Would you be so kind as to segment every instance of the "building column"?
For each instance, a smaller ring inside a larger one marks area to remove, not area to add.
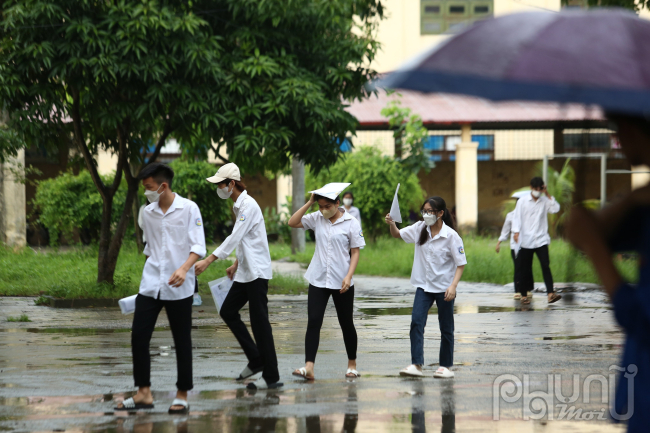
[[[478,143],[471,141],[471,125],[462,125],[461,132],[461,143],[457,144],[456,148],[455,173],[455,193],[456,215],[458,227],[465,232],[477,229],[478,211],[478,184],[477,155]]]
[[[24,150],[21,149],[15,158],[8,158],[4,164],[0,164],[0,241],[4,242],[7,246],[16,247],[22,247],[26,245],[26,203],[25,186],[23,182],[24,174],[24,165],[25,157]]]

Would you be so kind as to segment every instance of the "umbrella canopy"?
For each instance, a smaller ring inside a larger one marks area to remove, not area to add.
[[[592,10],[568,10],[557,13],[547,12],[524,12],[481,21],[421,54],[379,81],[375,86],[392,89],[407,89],[425,92],[441,92],[467,94],[494,100],[529,100],[598,104],[606,110],[638,115],[650,115],[650,21],[638,18],[634,13],[621,9],[596,9]]]

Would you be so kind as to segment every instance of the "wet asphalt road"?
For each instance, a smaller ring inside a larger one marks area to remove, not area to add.
[[[406,279],[356,277],[355,321],[359,339],[358,369],[363,377],[352,381],[344,377],[347,364],[342,338],[331,301],[323,326],[314,382],[307,383],[290,375],[292,370],[304,365],[304,335],[306,327],[306,296],[271,296],[269,307],[284,389],[251,393],[233,380],[247,363],[234,337],[218,317],[212,300],[204,298],[204,305],[193,309],[194,389],[189,396],[190,416],[169,416],[166,412],[175,392],[176,368],[173,344],[165,314],[161,313],[152,341],[152,379],[156,409],[132,414],[111,412],[116,402],[133,393],[130,341],[130,316],[123,316],[117,308],[58,309],[35,306],[32,298],[0,298],[0,431],[103,431],[166,432],[188,431],[249,432],[466,432],[622,432],[624,427],[605,420],[567,420],[556,400],[551,402],[552,419],[523,420],[523,401],[508,403],[496,400],[500,421],[494,421],[493,383],[498,376],[509,373],[523,380],[529,376],[532,390],[547,390],[547,374],[556,374],[564,396],[574,391],[572,374],[579,374],[579,390],[588,374],[598,374],[608,378],[610,365],[618,365],[623,338],[602,292],[581,286],[557,304],[548,306],[544,293],[535,293],[532,304],[524,309],[512,298],[511,288],[496,285],[460,283],[455,309],[455,380],[437,380],[432,377],[438,361],[439,333],[433,308],[425,335],[425,379],[401,379],[396,373],[410,362],[409,326],[413,290]],[[609,413],[598,386],[590,387],[591,402],[585,404],[582,394],[574,405],[584,413]],[[26,313],[33,322],[23,323],[7,322],[5,317]]]

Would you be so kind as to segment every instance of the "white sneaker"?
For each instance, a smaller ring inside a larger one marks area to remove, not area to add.
[[[409,365],[409,366],[399,371],[400,376],[420,377],[424,376],[422,371],[418,369],[415,365]]]
[[[452,378],[454,377],[454,373],[447,368],[445,367],[439,367],[434,374],[434,378]]]

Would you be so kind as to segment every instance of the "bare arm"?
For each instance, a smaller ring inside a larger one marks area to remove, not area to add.
[[[394,238],[401,239],[401,236],[400,231],[397,227],[396,224],[390,216],[390,214],[387,214],[385,218],[386,223],[389,224],[390,232],[391,236]]]
[[[457,286],[461,279],[464,269],[465,265],[457,266],[452,283],[445,292],[444,301],[450,301],[456,298],[456,290]]]
[[[351,257],[349,270],[347,274],[342,283],[342,288],[340,293],[345,293],[349,288],[351,284],[351,280],[356,270],[358,263],[360,255],[360,248],[351,248]]]
[[[288,225],[292,228],[304,228],[301,221],[307,210],[312,206],[315,201],[314,198],[314,194],[312,194],[309,201],[304,205],[297,211],[291,217],[288,222]]]

